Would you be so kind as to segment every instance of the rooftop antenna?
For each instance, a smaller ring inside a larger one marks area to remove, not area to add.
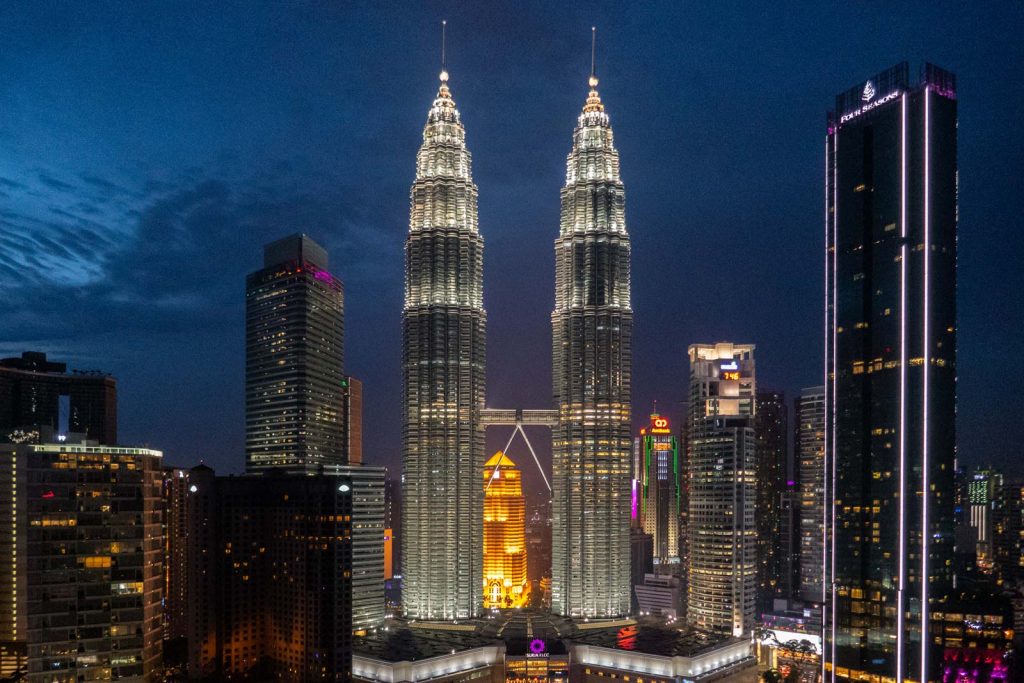
[[[441,52],[442,70],[446,70],[446,55],[445,51],[446,43],[446,27],[447,21],[442,19],[442,39]]]
[[[592,26],[592,59],[591,78],[594,78],[596,75],[595,59],[596,53],[596,26]]]

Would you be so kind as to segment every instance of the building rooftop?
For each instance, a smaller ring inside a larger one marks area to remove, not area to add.
[[[388,662],[416,661],[481,647],[505,644],[509,653],[514,654],[529,646],[530,638],[544,639],[548,653],[557,654],[574,643],[667,657],[692,657],[714,649],[734,640],[731,636],[690,630],[685,627],[668,626],[658,618],[644,618],[640,622],[601,628],[592,623],[576,624],[570,620],[536,610],[518,610],[504,613],[495,619],[483,619],[464,623],[462,629],[472,626],[473,630],[454,630],[461,627],[441,627],[433,629],[422,626],[409,626],[402,622],[390,622],[387,631],[382,630],[353,640],[353,649],[356,654]],[[528,621],[530,634],[526,635]]]
[[[667,626],[658,619],[643,619],[638,624],[608,629],[596,629],[580,631],[569,638],[572,642],[582,644],[667,657],[692,657],[720,646],[729,641],[735,640],[731,636],[691,630],[684,626],[680,628]]]
[[[486,646],[490,646],[501,643],[496,638],[479,635],[474,631],[437,630],[422,628],[411,628],[403,625],[398,627],[389,626],[387,631],[382,630],[360,637],[353,638],[353,650],[355,654],[370,657],[386,662],[416,661]]]

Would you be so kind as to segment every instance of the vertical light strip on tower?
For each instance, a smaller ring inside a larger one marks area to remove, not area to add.
[[[900,335],[899,462],[899,524],[898,529],[899,541],[897,617],[897,661],[896,682],[902,683],[904,678],[903,647],[905,611],[906,576],[905,559],[906,547],[905,502],[903,493],[906,489],[906,478],[905,474],[906,452],[905,426],[906,422],[906,237],[906,117],[907,97],[905,93],[901,98],[900,164],[900,220],[901,224],[900,271]]]
[[[834,499],[836,487],[836,396],[838,371],[836,350],[837,340],[836,321],[838,317],[837,279],[838,265],[838,212],[838,148],[839,130],[836,128],[833,141],[833,213],[832,217],[833,227],[832,233],[833,247],[832,294],[833,298],[832,321],[832,345],[831,349],[832,361],[832,442],[831,475],[832,479],[831,498],[826,502],[831,515],[832,532],[830,536],[831,546],[831,559],[829,589],[831,607],[830,628],[835,628],[836,618],[835,554],[836,548],[835,524],[836,504]],[[831,636],[831,665],[832,681],[836,681],[836,645],[835,638]]]
[[[823,387],[824,402],[823,429],[822,499],[821,503],[822,515],[821,535],[822,539],[821,592],[821,604],[826,605],[827,588],[830,584],[826,579],[829,569],[828,557],[829,553],[828,541],[830,524],[829,507],[829,466],[830,460],[828,447],[829,443],[828,435],[829,425],[828,413],[829,399],[829,352],[831,347],[828,341],[831,322],[829,299],[829,273],[830,215],[831,208],[829,190],[829,140],[826,136],[825,145],[825,259],[824,270],[825,276],[824,287],[825,295],[824,328],[825,349],[823,355],[824,364],[823,373],[824,382]],[[828,618],[823,609],[821,629],[822,654],[821,659],[821,682],[826,682],[826,663],[829,659],[825,656],[824,647],[827,642],[826,637]]]
[[[619,172],[619,160],[607,114],[596,89],[598,81],[592,70],[589,94],[573,134],[573,147],[567,158],[567,181],[561,192],[560,234],[556,241],[556,301],[553,316],[553,394],[559,422],[553,433],[553,537],[552,608],[556,613],[576,617],[600,618],[626,615],[630,608],[630,553],[631,359],[632,315],[630,299],[630,243],[624,219],[624,191]]]
[[[403,600],[406,616],[419,619],[448,620],[477,616],[482,606],[482,489],[478,479],[484,463],[484,433],[479,414],[484,405],[486,316],[482,300],[483,242],[478,230],[477,189],[471,178],[471,157],[465,146],[465,131],[448,86],[448,72],[441,70],[439,91],[429,113],[417,159],[416,177],[411,190],[410,232],[406,243],[406,269],[403,326],[404,433],[403,464],[405,511],[403,518]]]
[[[923,324],[923,340],[922,344],[923,366],[922,454],[923,459],[922,472],[922,503],[921,556],[922,560],[921,601],[921,681],[928,681],[928,650],[929,588],[928,557],[931,532],[929,528],[929,500],[931,495],[929,483],[929,407],[930,401],[929,380],[932,354],[929,335],[930,306],[930,188],[930,87],[927,83],[923,91],[925,115],[924,120],[924,217],[923,221],[924,241]]]

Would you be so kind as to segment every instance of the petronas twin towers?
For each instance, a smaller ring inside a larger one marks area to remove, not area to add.
[[[411,192],[410,230],[406,245],[406,272],[403,323],[404,435],[403,603],[407,618],[450,621],[479,615],[483,602],[483,492],[478,479],[485,463],[486,317],[482,302],[483,242],[478,228],[477,197],[463,125],[449,89],[447,71],[441,71],[439,90],[428,115]],[[592,75],[589,94],[575,129],[561,200],[561,227],[556,241],[555,308],[553,315],[553,536],[552,609],[560,615],[596,618],[623,616],[630,608],[629,489],[631,442],[631,363],[630,244],[624,220],[624,192],[611,128]]]

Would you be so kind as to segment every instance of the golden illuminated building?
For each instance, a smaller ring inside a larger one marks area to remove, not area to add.
[[[527,577],[527,558],[525,542],[525,501],[522,491],[521,472],[514,463],[499,450],[485,465],[483,470],[484,502],[483,584],[485,608],[514,608],[526,606],[529,598],[529,585]]]

